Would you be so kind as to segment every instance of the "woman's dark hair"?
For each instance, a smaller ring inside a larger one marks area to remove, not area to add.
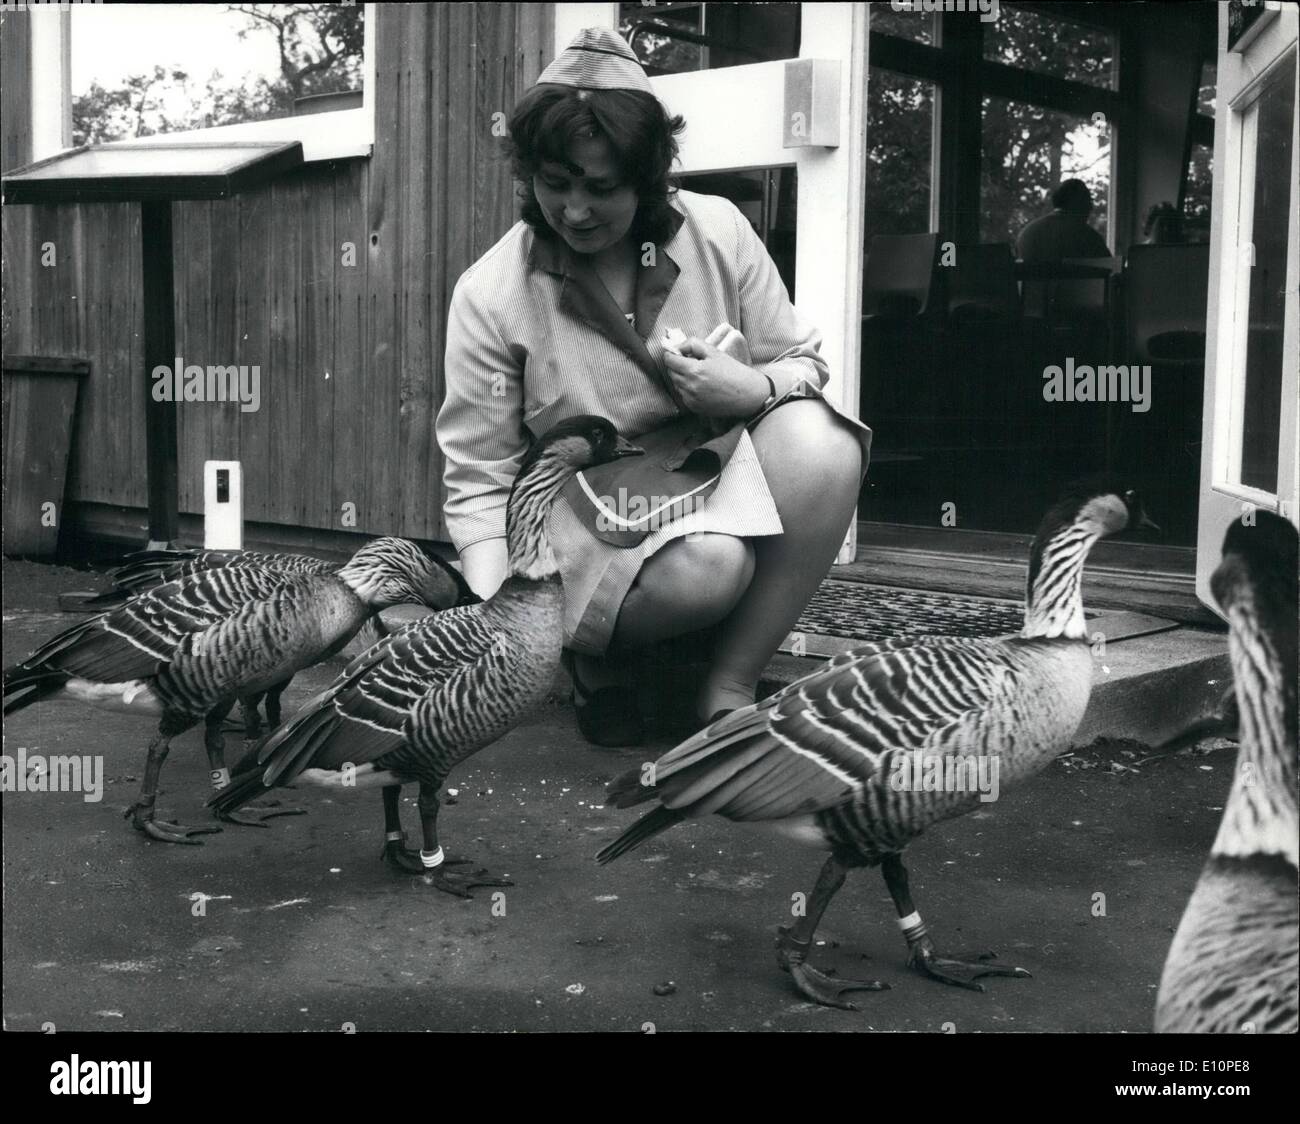
[[[575,172],[566,155],[574,139],[594,135],[608,140],[622,182],[635,188],[639,205],[630,231],[637,242],[663,243],[671,232],[669,197],[676,189],[671,177],[672,164],[678,153],[676,137],[686,126],[681,115],[670,116],[654,94],[636,90],[591,90],[549,83],[532,86],[516,103],[510,121],[506,147],[522,204],[521,216],[541,239],[556,238],[533,192],[532,179],[544,161],[556,162]]]

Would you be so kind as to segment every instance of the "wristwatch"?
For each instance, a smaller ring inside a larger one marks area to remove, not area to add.
[[[778,396],[774,381],[766,372],[760,372],[767,381],[770,393],[756,413],[761,414],[770,408],[777,400]]]

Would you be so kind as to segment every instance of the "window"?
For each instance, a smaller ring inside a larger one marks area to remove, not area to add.
[[[793,166],[718,173],[701,173],[680,177],[681,186],[690,191],[723,196],[736,205],[762,240],[774,262],[792,301],[795,296],[795,248],[797,205],[797,172]]]
[[[1050,210],[1049,194],[1065,179],[1078,178],[1090,188],[1094,205],[1088,222],[1105,235],[1107,227],[1111,145],[1109,125],[1105,121],[1003,98],[986,97],[983,104],[981,196],[981,240],[1013,242],[1026,223]]]
[[[233,5],[45,5],[30,8],[32,87],[41,93],[31,104],[32,160],[40,160],[78,144],[130,140],[134,143],[299,141],[307,162],[370,155],[374,142],[375,4],[256,5],[255,12],[298,24],[298,32],[286,25],[284,58],[278,48],[279,35],[244,26],[249,17]],[[237,49],[211,53],[224,36],[232,37]],[[213,67],[213,57],[239,59]],[[325,31],[324,46],[316,36],[315,26]],[[221,20],[219,35],[207,21]]]
[[[697,71],[799,57],[799,4],[795,3],[674,3],[660,4],[620,3],[618,32],[627,40],[650,76]]]
[[[79,145],[281,118],[324,110],[362,106],[364,8],[356,5],[166,5],[74,5],[71,14],[71,84],[74,145]]]
[[[868,244],[874,235],[926,233],[932,229],[932,190],[935,89],[933,83],[882,69],[871,69],[868,86],[868,110],[865,238]]]
[[[1109,89],[1116,89],[1115,33],[1054,15],[1049,16],[1025,9],[1002,4],[996,21],[986,24],[984,40],[984,59],[1066,80]]]
[[[1217,79],[1217,61],[1211,57],[1203,62],[1198,86],[1197,103],[1197,112],[1213,118],[1215,111],[1215,106]]]
[[[870,3],[869,8],[869,31],[924,44],[936,43],[934,14],[930,13],[895,10],[890,3]]]
[[[1208,242],[1210,233],[1213,175],[1213,144],[1195,143],[1192,147],[1187,173],[1183,206],[1185,236],[1189,242]]]
[[[1254,247],[1246,281],[1239,283],[1244,291],[1238,294],[1238,317],[1245,321],[1244,385],[1236,424],[1240,427],[1238,478],[1242,484],[1275,494],[1278,490],[1280,423],[1284,361],[1283,341],[1286,310],[1287,244],[1288,217],[1294,187],[1290,175],[1295,104],[1295,54],[1276,70],[1257,100],[1245,110],[1243,124],[1242,192],[1241,215],[1236,244],[1241,248]]]

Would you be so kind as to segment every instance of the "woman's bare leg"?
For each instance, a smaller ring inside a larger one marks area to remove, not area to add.
[[[636,649],[667,638],[706,628],[724,619],[736,605],[754,575],[755,555],[750,541],[725,534],[701,533],[670,542],[648,559],[622,605],[610,651],[617,653]]]
[[[621,655],[671,637],[706,628],[722,620],[731,612],[748,586],[754,571],[754,552],[750,541],[723,534],[702,533],[667,543],[646,561],[624,600],[609,648],[610,655]],[[577,669],[584,686],[593,689],[621,681],[620,673],[603,661],[579,655]]]
[[[786,403],[760,422],[751,435],[786,533],[746,540],[719,534],[703,534],[667,544],[648,560],[624,601],[610,647],[611,653],[619,653],[725,621],[716,640],[713,664],[696,704],[700,717],[752,702],[758,678],[830,567],[854,514],[861,476],[861,447],[850,429],[819,399]],[[590,689],[620,681],[619,672],[598,660],[579,658],[578,671]]]
[[[784,534],[750,539],[755,555],[754,577],[721,628],[715,644],[713,664],[697,701],[697,713],[705,719],[720,709],[750,705],[760,675],[829,570],[855,513],[861,478],[861,447],[852,430],[823,401],[811,399],[791,402],[770,413],[751,431],[753,443],[783,524]]]

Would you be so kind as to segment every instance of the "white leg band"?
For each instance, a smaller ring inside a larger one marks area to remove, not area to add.
[[[427,869],[434,869],[442,865],[444,858],[444,852],[440,845],[435,851],[429,852],[421,849],[420,854],[422,865]]]
[[[405,837],[405,833],[400,830],[395,831],[386,832],[386,841],[403,841]]]
[[[227,787],[230,783],[231,777],[229,769],[224,768],[210,771],[210,779],[213,787],[219,789]]]
[[[901,930],[905,932],[922,924],[922,918],[918,911],[914,911],[907,916],[898,918],[898,924]]]

